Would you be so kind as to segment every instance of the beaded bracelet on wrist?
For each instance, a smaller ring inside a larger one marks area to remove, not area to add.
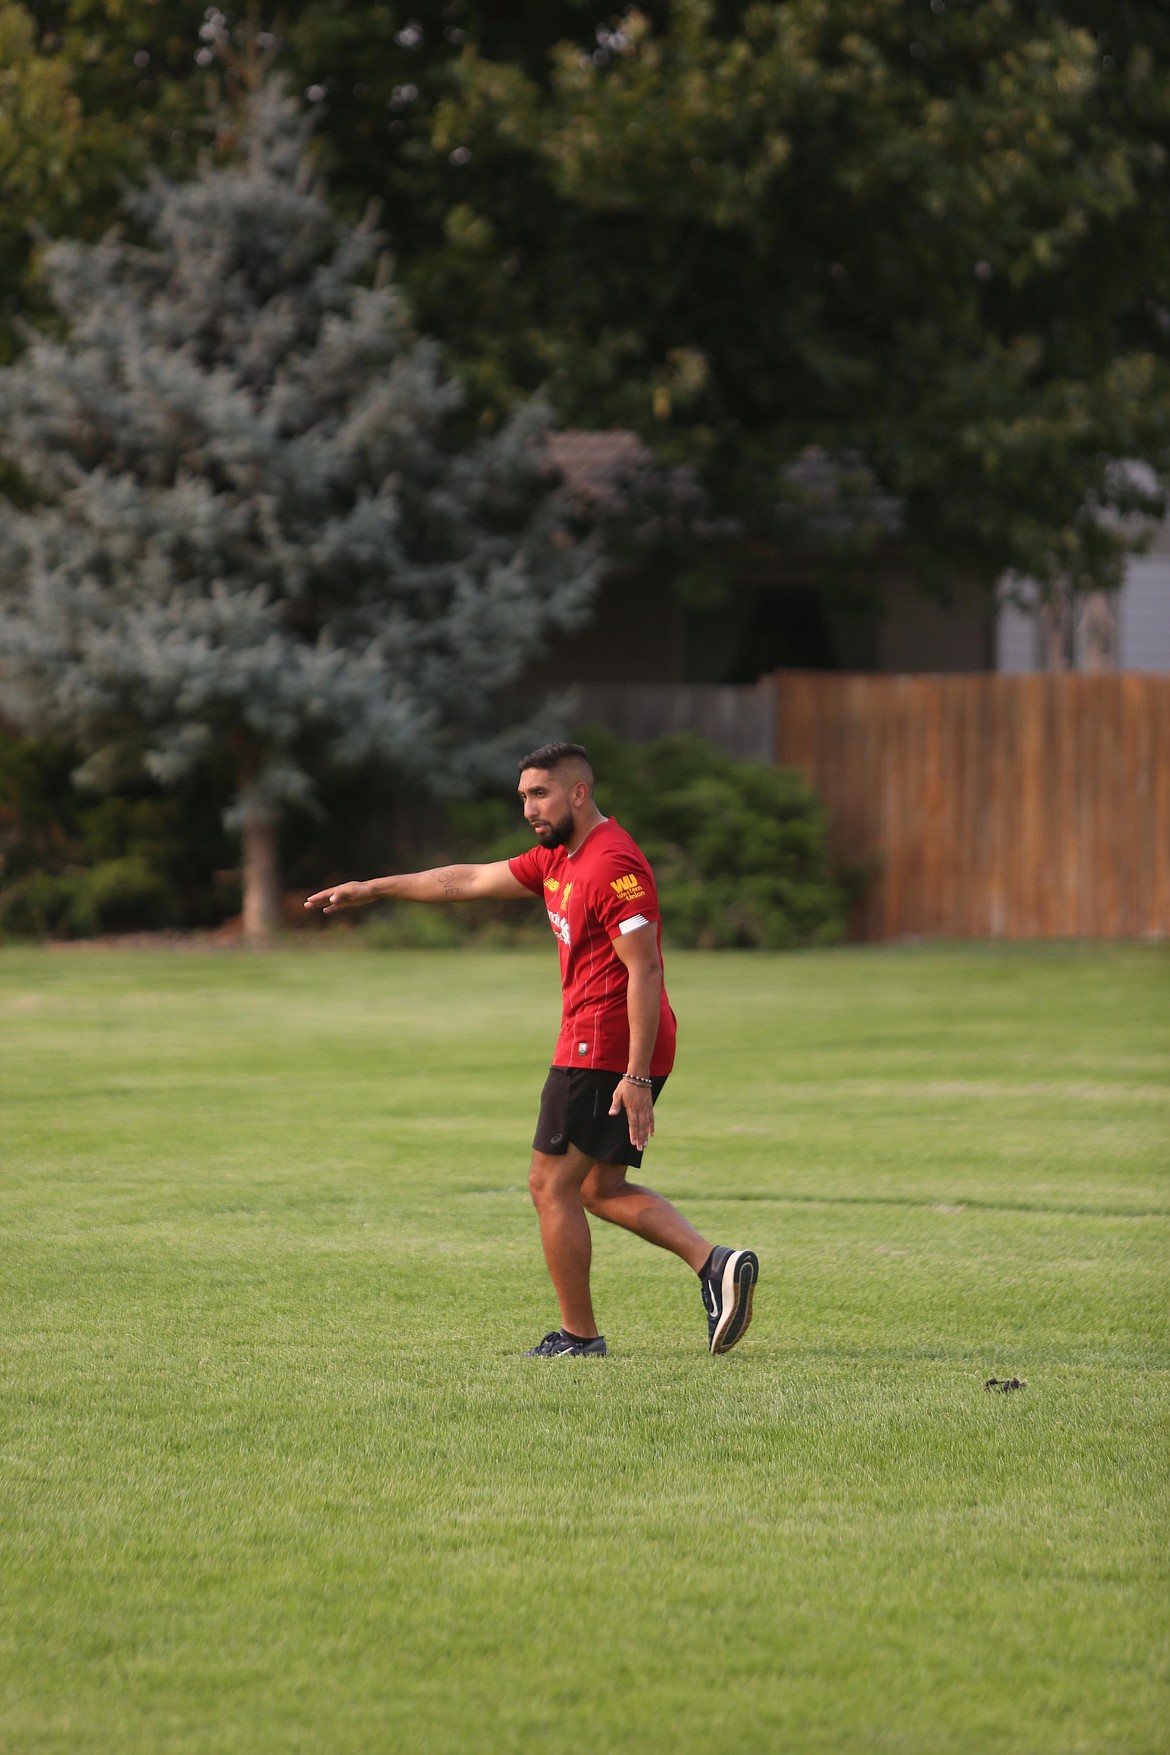
[[[653,1082],[651,1078],[647,1076],[637,1075],[631,1073],[627,1073],[623,1076],[625,1081],[633,1084],[637,1086],[649,1089],[653,1089]]]

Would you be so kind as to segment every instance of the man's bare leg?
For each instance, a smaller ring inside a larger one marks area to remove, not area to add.
[[[589,1170],[580,1188],[584,1206],[590,1213],[637,1234],[650,1242],[679,1256],[698,1274],[710,1256],[712,1247],[668,1201],[651,1189],[628,1181],[626,1166],[598,1161]]]
[[[628,1182],[624,1165],[597,1162],[581,1186],[586,1210],[682,1257],[700,1276],[708,1322],[708,1347],[712,1353],[725,1353],[736,1345],[750,1326],[754,1288],[759,1276],[759,1260],[751,1250],[711,1246],[668,1201],[649,1188]]]
[[[538,1214],[542,1244],[547,1265],[559,1303],[563,1328],[569,1333],[590,1340],[598,1335],[590,1294],[591,1236],[581,1187],[593,1167],[593,1161],[571,1144],[564,1156],[534,1152],[529,1177],[529,1190]]]

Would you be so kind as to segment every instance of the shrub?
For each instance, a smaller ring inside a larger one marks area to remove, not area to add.
[[[420,904],[405,903],[382,907],[363,929],[365,942],[377,949],[447,949],[462,943],[468,935],[459,919],[457,910]]]
[[[201,925],[218,922],[231,902],[216,887],[216,867],[223,865],[229,849],[220,820],[221,796],[214,774],[169,795],[145,784],[99,797],[78,790],[71,779],[79,757],[65,745],[20,735],[0,725],[0,937],[82,937],[96,932],[148,929],[170,924]]]
[[[0,936],[13,938],[84,937],[98,933],[157,928],[171,923],[173,903],[165,880],[140,857],[129,856],[100,863],[90,869],[57,874],[42,871],[30,873],[0,891]]]
[[[0,890],[0,938],[41,938],[55,934],[73,919],[78,901],[77,877],[68,875],[34,871]]]
[[[140,856],[130,855],[101,863],[85,874],[83,889],[99,931],[151,930],[171,924],[174,917],[174,906],[169,888],[163,877]]]
[[[835,942],[844,931],[845,893],[830,871],[825,810],[813,789],[800,773],[736,760],[696,736],[679,735],[641,746],[626,744],[609,733],[593,729],[583,735],[599,776],[599,802],[634,834],[656,870],[664,929],[673,943],[692,946],[781,948]]]

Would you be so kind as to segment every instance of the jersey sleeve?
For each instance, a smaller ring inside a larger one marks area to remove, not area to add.
[[[660,918],[655,883],[648,863],[636,849],[617,847],[606,851],[596,866],[593,879],[593,905],[598,919],[612,941],[643,926],[657,922]]]
[[[508,860],[509,869],[514,877],[527,889],[538,896],[542,894],[549,863],[549,852],[541,847],[534,847]]]

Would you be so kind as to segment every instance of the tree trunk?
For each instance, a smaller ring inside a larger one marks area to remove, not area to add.
[[[1083,668],[1088,671],[1111,671],[1117,668],[1118,623],[1116,594],[1099,591],[1090,594],[1086,601],[1082,617]]]
[[[1042,668],[1051,672],[1063,672],[1074,667],[1072,606],[1069,593],[1063,585],[1055,585],[1037,614]]]
[[[281,926],[281,893],[279,877],[279,818],[275,813],[255,812],[247,816],[242,829],[243,863],[243,933],[248,942],[262,944],[270,942]]]

